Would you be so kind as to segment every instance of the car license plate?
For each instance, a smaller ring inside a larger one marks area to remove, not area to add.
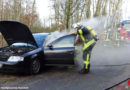
[[[2,68],[3,64],[0,64],[0,68]]]

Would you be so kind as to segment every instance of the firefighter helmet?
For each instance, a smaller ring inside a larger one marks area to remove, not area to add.
[[[77,24],[73,24],[73,28],[75,29],[81,26],[81,24],[79,23],[75,23]]]

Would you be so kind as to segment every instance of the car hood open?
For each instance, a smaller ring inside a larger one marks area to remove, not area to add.
[[[27,26],[19,22],[15,21],[0,21],[0,31],[5,39],[7,41],[8,45],[12,45],[13,43],[22,42],[31,44],[37,46],[36,42],[33,37],[32,34]]]

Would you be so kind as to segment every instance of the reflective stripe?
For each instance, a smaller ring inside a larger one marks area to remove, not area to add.
[[[92,36],[96,36],[97,35],[95,31],[89,26],[87,26],[87,28],[90,32],[92,35]]]
[[[81,38],[84,43],[85,43],[85,38],[84,38],[82,30],[80,28],[79,33]]]
[[[86,69],[88,69],[88,65],[90,64],[89,60],[90,61],[89,59],[90,55],[88,53],[85,61],[84,60],[85,68]]]
[[[95,40],[93,38],[92,40],[86,43],[84,43],[83,51],[89,47],[89,46],[95,42]]]
[[[95,42],[95,40],[93,39],[90,41],[86,43],[85,42],[85,38],[84,38],[82,30],[80,29],[79,31],[78,29],[80,37],[84,43],[84,45],[83,50],[84,50],[89,47],[89,46]]]

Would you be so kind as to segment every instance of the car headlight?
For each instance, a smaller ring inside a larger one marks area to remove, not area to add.
[[[18,56],[10,56],[8,60],[9,61],[13,62],[22,61],[24,60],[24,57]]]

